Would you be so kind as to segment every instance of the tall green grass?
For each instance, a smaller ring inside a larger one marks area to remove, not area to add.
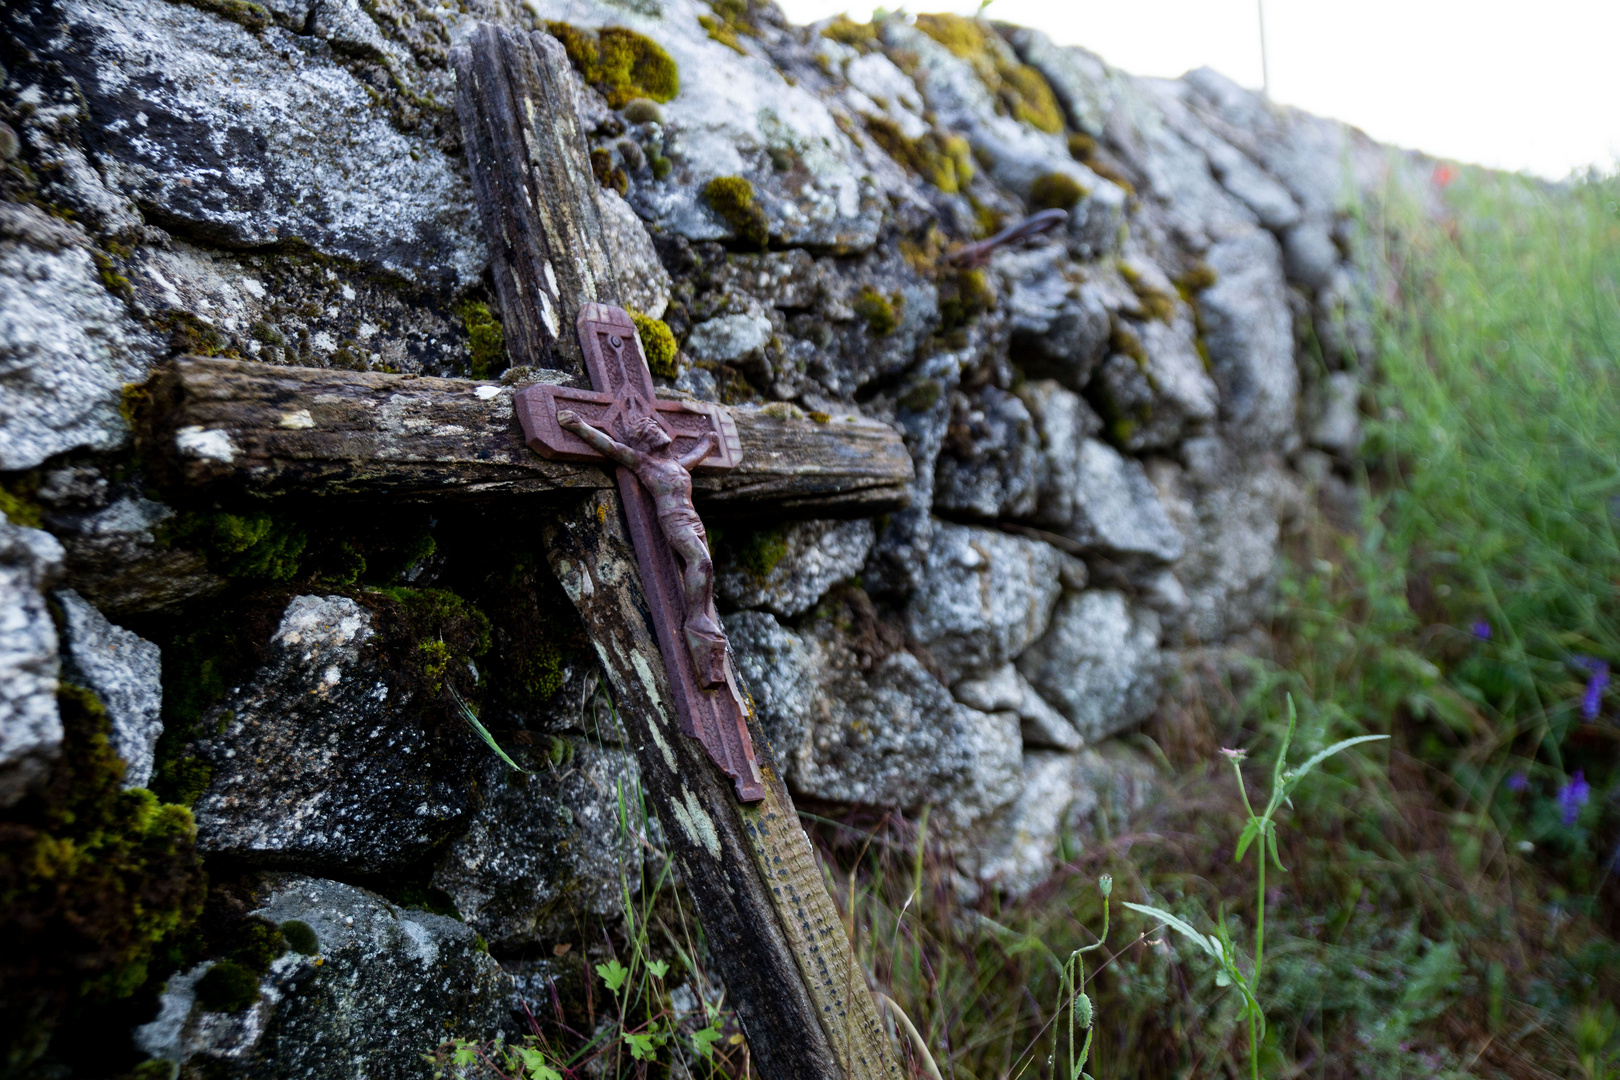
[[[1468,170],[1422,203],[1399,191],[1365,213],[1363,253],[1388,289],[1374,323],[1379,362],[1368,397],[1368,441],[1352,479],[1364,508],[1353,529],[1334,529],[1320,516],[1291,549],[1268,656],[1189,673],[1181,703],[1150,726],[1151,750],[1177,772],[1150,804],[1127,818],[1101,818],[1055,880],[1016,904],[988,896],[963,904],[947,860],[910,851],[918,837],[897,821],[821,834],[864,959],[924,1034],[946,1077],[1070,1076],[1056,1032],[1067,1021],[1062,956],[1093,941],[1103,904],[1091,882],[1110,872],[1121,900],[1143,900],[1197,926],[1203,912],[1224,911],[1232,927],[1255,926],[1265,905],[1267,967],[1252,989],[1267,1016],[1259,1070],[1265,1076],[1372,1077],[1443,1076],[1620,1077],[1615,1001],[1620,999],[1620,886],[1613,863],[1620,834],[1619,727],[1600,672],[1619,663],[1620,507],[1620,184],[1600,177],[1557,187]],[[1086,988],[1097,1028],[1089,1072],[1100,1079],[1240,1075],[1248,1064],[1244,1002],[1221,967],[1150,920],[1121,919]],[[1290,692],[1301,702],[1299,746],[1310,753],[1340,739],[1388,733],[1390,747],[1336,757],[1293,793],[1277,873],[1260,900],[1232,858],[1249,811],[1217,748],[1274,746]]]

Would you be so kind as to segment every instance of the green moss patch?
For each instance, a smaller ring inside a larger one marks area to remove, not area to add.
[[[285,581],[297,575],[307,540],[305,532],[299,527],[263,511],[244,514],[221,512],[185,512],[173,519],[164,531],[164,538],[170,542],[202,551],[206,555],[211,569],[227,577]]]
[[[288,948],[302,955],[311,956],[317,955],[320,949],[319,940],[315,930],[306,922],[294,919],[285,921],[280,924],[280,930]]]
[[[727,223],[740,240],[764,250],[768,242],[768,223],[763,210],[756,201],[753,186],[746,178],[739,176],[722,176],[711,179],[703,189],[704,199]]]
[[[257,1002],[260,996],[260,975],[242,964],[229,960],[215,962],[195,985],[196,1000],[205,1011],[227,1013],[240,1011]]]
[[[254,31],[259,31],[270,25],[272,19],[269,11],[263,5],[246,0],[171,0],[171,2],[184,3],[197,9],[212,13]]]
[[[994,306],[994,296],[983,269],[961,269],[939,281],[939,306],[942,332],[949,332],[963,326]]]
[[[641,98],[660,103],[670,101],[679,91],[678,66],[663,48],[649,38],[625,27],[609,26],[594,32],[576,27],[565,22],[551,21],[546,24],[547,31],[562,43],[572,64],[584,80],[602,93],[612,108],[621,108],[634,99]]]
[[[669,378],[678,377],[680,369],[676,359],[678,348],[673,333],[667,323],[631,309],[630,314],[640,338],[645,358],[652,374]]]
[[[390,621],[416,643],[409,657],[411,668],[407,674],[422,685],[429,697],[436,697],[442,690],[451,673],[464,673],[469,659],[485,655],[491,644],[491,622],[484,613],[460,595],[445,589],[421,589],[390,587],[367,592],[366,598],[389,609]]]
[[[967,61],[997,100],[999,110],[1045,132],[1056,134],[1064,130],[1064,117],[1055,95],[1044,77],[1034,68],[1020,63],[1011,49],[993,30],[980,21],[952,14],[924,14],[916,17],[916,26],[957,56]]]
[[[67,1008],[89,1009],[131,996],[166,958],[166,946],[189,928],[201,911],[206,882],[195,849],[195,827],[188,809],[160,803],[149,790],[121,788],[124,766],[109,743],[106,711],[91,692],[64,684],[57,696],[64,732],[61,757],[42,788],[9,810],[0,831],[0,1040],[7,1064],[17,1070],[43,1055],[58,1019]]]
[[[502,324],[494,315],[488,305],[480,301],[466,300],[460,306],[458,310],[469,340],[469,372],[474,379],[493,378],[509,365],[504,343],[504,332]]]
[[[821,36],[864,51],[876,47],[878,43],[877,27],[871,22],[859,23],[844,14],[836,17],[821,31]]]
[[[853,305],[856,315],[865,322],[869,331],[877,336],[884,336],[892,332],[899,324],[898,308],[902,305],[903,297],[897,293],[892,297],[886,297],[871,285],[864,285],[860,291]]]
[[[1089,193],[1079,182],[1065,173],[1053,172],[1038,177],[1031,186],[1029,201],[1031,208],[1036,210],[1055,209],[1070,209]]]

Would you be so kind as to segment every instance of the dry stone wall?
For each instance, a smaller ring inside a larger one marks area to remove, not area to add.
[[[1354,207],[1411,165],[1343,125],[1274,106],[1212,71],[1140,80],[1029,29],[937,16],[791,27],[771,5],[657,0],[264,0],[16,0],[0,18],[0,592],[0,804],[27,808],[63,756],[58,683],[97,693],[127,780],[192,809],[197,849],[220,881],[182,963],[126,1050],[184,1064],[188,1075],[420,1075],[419,1046],[378,1049],[378,1029],[487,1036],[575,968],[549,947],[576,940],[581,918],[611,918],[652,836],[625,836],[616,823],[635,772],[573,615],[534,545],[546,507],[232,505],[152,488],[127,431],[127,388],[178,353],[403,373],[524,379],[507,365],[457,124],[448,48],[480,18],[538,28],[628,26],[674,59],[680,88],[657,104],[596,78],[578,85],[613,256],[631,305],[668,323],[681,350],[666,393],[892,423],[917,465],[911,507],[870,521],[712,521],[726,626],[792,790],[807,803],[932,811],[971,889],[1029,890],[1047,875],[1060,834],[1144,795],[1152,765],[1125,740],[1206,651],[1243,643],[1269,608],[1280,539],[1358,445],[1357,400],[1372,357],[1367,307],[1381,283],[1358,254]],[[317,925],[326,967],[291,951],[261,972],[257,1002],[231,1012],[199,991],[232,926],[254,918]],[[1052,204],[1069,210],[1063,228],[965,269],[945,258],[951,249]],[[500,764],[463,722],[472,706],[529,772]],[[38,1058],[58,1014],[47,1012],[4,1036]],[[748,180],[747,199],[705,196],[725,176]],[[409,983],[385,1019],[374,1003]]]

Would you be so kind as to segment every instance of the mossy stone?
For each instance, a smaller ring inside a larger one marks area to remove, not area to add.
[[[883,295],[873,286],[867,285],[862,287],[853,305],[855,313],[866,322],[868,330],[876,336],[884,336],[892,332],[899,324],[899,316],[896,309],[899,297],[892,299]]]
[[[872,22],[860,23],[852,19],[846,14],[841,14],[833,19],[821,32],[821,36],[837,42],[857,48],[872,48],[878,45],[878,34],[876,25]]]
[[[1011,50],[988,25],[979,20],[948,13],[917,15],[916,26],[957,56],[967,61],[995,97],[1000,110],[1044,132],[1055,134],[1064,130],[1064,115],[1055,95],[1045,78],[1034,68],[1019,62]]]
[[[305,956],[313,956],[318,954],[320,948],[318,936],[313,928],[305,921],[293,919],[280,923],[280,929],[286,944],[291,950]]]
[[[1053,209],[1070,209],[1089,193],[1075,178],[1064,173],[1054,172],[1042,175],[1032,182],[1029,201],[1032,209],[1040,210]]]
[[[657,103],[647,98],[639,97],[627,102],[622,111],[625,120],[633,124],[650,123],[661,123],[663,119],[662,112]]]
[[[895,161],[948,194],[959,193],[970,183],[975,173],[970,144],[962,136],[948,135],[941,136],[929,131],[915,140],[907,138],[896,123],[886,117],[863,117],[868,133]]]
[[[652,374],[668,378],[674,378],[679,375],[679,366],[676,360],[678,349],[674,334],[665,322],[631,309],[630,314],[640,338],[645,358]]]
[[[469,299],[460,305],[459,310],[469,341],[469,372],[474,379],[493,378],[509,365],[504,343],[504,328],[486,303]]]
[[[744,177],[733,175],[712,178],[705,186],[703,192],[705,200],[727,223],[739,239],[763,249],[768,245],[768,222],[762,209],[755,200],[753,185]]]
[[[234,933],[234,944],[228,957],[248,969],[261,975],[267,972],[272,962],[288,950],[281,928],[275,923],[259,917],[251,917],[238,924]]]
[[[638,97],[660,103],[672,100],[680,90],[677,64],[657,42],[626,27],[609,25],[593,33],[564,22],[551,21],[546,24],[547,31],[562,43],[572,64],[586,82],[602,92],[611,107],[619,109]]]
[[[43,785],[9,810],[0,834],[0,987],[0,1055],[19,1073],[47,1050],[53,1028],[65,1009],[88,1010],[133,995],[152,975],[161,976],[172,945],[191,928],[201,911],[206,884],[195,848],[195,824],[184,807],[161,804],[149,790],[122,788],[125,766],[110,745],[107,712],[92,691],[63,684],[56,698],[63,728],[61,756]]]
[[[260,996],[260,975],[241,963],[222,959],[210,967],[195,985],[196,1001],[206,1011],[220,1013],[233,1013],[246,1008],[257,1002]]]
[[[944,389],[936,379],[921,379],[910,386],[898,399],[898,405],[913,412],[924,412],[933,407],[939,400]]]

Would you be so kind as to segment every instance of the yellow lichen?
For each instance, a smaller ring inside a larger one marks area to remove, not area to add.
[[[737,35],[758,36],[758,29],[752,24],[750,7],[746,0],[709,0],[713,15],[700,15],[697,20],[710,38],[745,56],[746,54]]]
[[[562,43],[572,64],[584,80],[601,92],[613,108],[621,108],[638,97],[656,102],[668,102],[679,90],[678,69],[673,59],[654,41],[625,27],[609,26],[592,33],[565,22],[552,21],[545,24],[547,31]]]
[[[1056,134],[1064,129],[1064,114],[1046,79],[1034,68],[1020,62],[1007,44],[985,22],[943,12],[916,16],[916,26],[957,56],[967,61],[995,96],[1001,111],[1045,132]]]
[[[845,13],[833,19],[821,32],[822,36],[834,41],[860,49],[872,47],[877,44],[877,29],[873,22],[862,23],[856,22]]]
[[[966,139],[955,135],[940,135],[931,131],[916,139],[907,139],[897,123],[884,116],[863,117],[868,132],[876,143],[900,164],[948,194],[958,193],[968,185],[975,172],[970,146]]]

